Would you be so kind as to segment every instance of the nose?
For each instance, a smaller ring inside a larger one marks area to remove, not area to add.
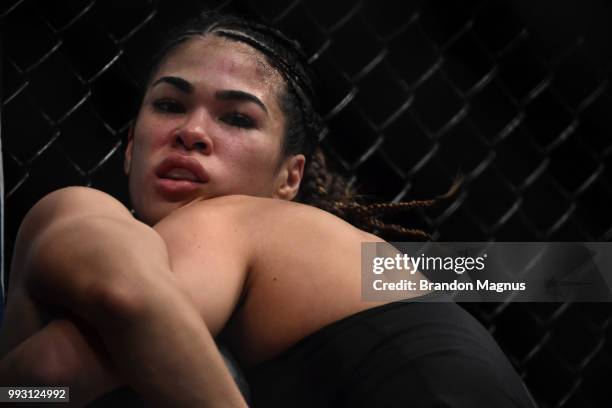
[[[212,153],[213,143],[211,138],[207,134],[205,127],[205,119],[201,113],[194,113],[189,116],[184,124],[174,132],[174,146],[188,150],[195,150],[207,154]]]

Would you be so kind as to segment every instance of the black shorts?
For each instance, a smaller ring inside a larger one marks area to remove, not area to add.
[[[278,357],[256,366],[246,372],[250,390],[251,404],[254,408],[289,407],[308,407],[325,408],[358,407],[475,408],[536,407],[521,379],[486,329],[469,314],[442,294],[435,293],[412,301],[392,303],[360,312],[327,326],[302,340]],[[104,396],[92,403],[90,407],[144,407],[148,405],[128,388],[122,388]]]
[[[396,302],[360,312],[326,327],[305,338],[280,356],[255,367],[246,373],[254,407],[417,407],[421,408],[536,407],[521,379],[489,333],[481,324],[459,306],[438,294],[430,294],[418,301]]]

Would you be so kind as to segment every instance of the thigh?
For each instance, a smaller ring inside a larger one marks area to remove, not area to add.
[[[60,222],[71,217],[78,217],[90,214],[101,214],[128,219],[133,219],[128,209],[110,195],[94,189],[82,187],[69,187],[52,192],[44,197],[28,212],[21,225],[18,233],[10,271],[7,298],[7,305],[2,326],[0,328],[0,357],[4,356],[11,349],[41,329],[58,314],[58,310],[52,307],[38,303],[30,294],[26,285],[28,269],[28,253],[32,243],[36,238],[40,234],[53,223]]]
[[[40,385],[69,385],[71,389],[71,400],[75,401],[86,402],[115,388],[122,384],[98,335],[86,324],[73,316],[69,316],[57,310],[48,310],[47,306],[39,304],[28,296],[26,292],[16,285],[12,289],[9,307],[0,332],[0,343],[1,347],[0,360],[14,368],[4,374],[16,384],[26,385],[32,383]]]

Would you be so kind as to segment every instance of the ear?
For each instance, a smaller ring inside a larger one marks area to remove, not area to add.
[[[124,170],[125,174],[129,176],[131,166],[132,154],[134,134],[134,122],[132,122],[129,127],[128,132],[128,139],[124,159]]]
[[[305,162],[305,157],[301,154],[288,157],[283,164],[279,172],[277,188],[272,197],[288,200],[293,200],[298,192],[303,175]]]

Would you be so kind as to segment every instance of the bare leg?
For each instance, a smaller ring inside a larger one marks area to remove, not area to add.
[[[71,406],[80,406],[124,384],[112,364],[99,336],[82,321],[78,320],[74,314],[68,316],[66,310],[36,301],[25,287],[25,256],[30,242],[31,231],[24,225],[14,254],[7,299],[7,306],[0,330],[0,385],[39,385],[43,384],[63,386],[71,385]]]
[[[96,333],[70,319],[56,319],[11,350],[0,361],[0,384],[7,385],[21,385],[38,386],[42,384],[60,386],[70,386],[70,406],[80,407],[90,402],[97,397],[106,393],[121,385],[118,374],[111,365],[107,353],[100,345]]]
[[[56,195],[37,208],[20,232],[22,245],[27,248],[22,255],[21,285],[35,301],[62,307],[78,315],[98,333],[114,364],[129,384],[142,394],[162,405],[187,406],[244,406],[244,402],[222,360],[207,328],[187,295],[178,289],[165,252],[165,243],[152,229],[134,220],[124,207],[118,208],[115,201],[102,193],[79,189],[73,189]],[[10,338],[2,344],[9,347],[14,346],[15,338]],[[70,208],[74,202],[80,203],[76,207]]]

